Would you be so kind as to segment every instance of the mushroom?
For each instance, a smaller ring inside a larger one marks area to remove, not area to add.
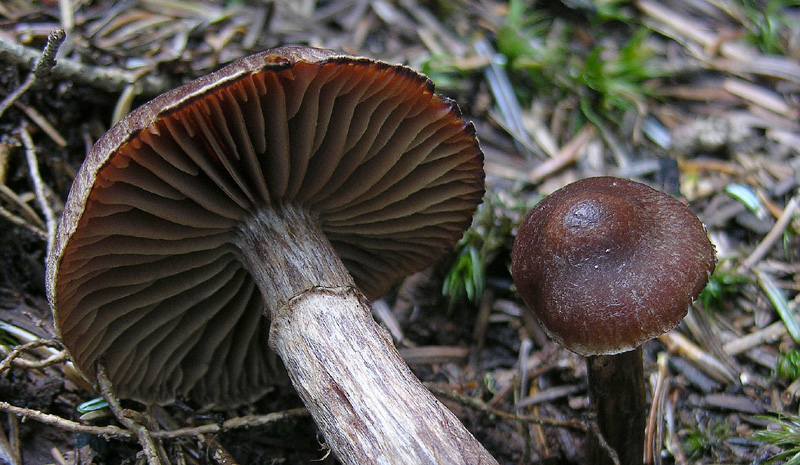
[[[518,291],[549,337],[564,347],[587,358],[590,398],[602,434],[624,464],[642,464],[646,407],[641,344],[673,328],[684,318],[691,303],[704,288],[716,264],[715,251],[700,220],[687,206],[667,195],[638,182],[610,177],[596,177],[578,181],[551,194],[530,211],[519,227],[512,254],[512,276]],[[588,464],[612,463],[609,456],[594,440],[590,447]]]
[[[76,366],[91,380],[102,361],[119,396],[159,405],[186,398],[202,405],[231,406],[254,401],[274,385],[277,372],[270,348],[280,356],[291,381],[336,456],[344,463],[487,464],[497,463],[456,418],[421,383],[402,360],[387,333],[372,319],[369,301],[384,294],[396,280],[436,261],[460,238],[484,192],[483,158],[472,124],[464,121],[454,101],[435,94],[432,82],[409,68],[307,47],[284,47],[249,56],[160,96],[130,113],[95,143],[75,178],[47,264],[47,291],[59,334]]]

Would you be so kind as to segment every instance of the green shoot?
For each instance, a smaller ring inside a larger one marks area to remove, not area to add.
[[[715,454],[719,449],[720,445],[725,439],[731,435],[731,426],[725,422],[714,422],[709,424],[702,422],[695,426],[689,427],[683,441],[684,450],[690,459],[697,460],[709,454]]]
[[[632,108],[639,109],[644,107],[646,99],[653,93],[646,86],[647,81],[663,75],[663,71],[654,63],[655,52],[645,43],[650,33],[645,29],[639,29],[620,50],[614,51],[602,46],[595,47],[588,55],[577,78],[577,83],[594,91],[593,95],[585,97],[595,100],[602,111],[619,110],[626,111]]]
[[[525,84],[520,83],[515,89],[521,97],[528,97],[536,89],[548,89],[555,90],[569,88],[568,82],[562,75],[567,75],[567,59],[571,55],[567,47],[569,40],[567,28],[553,27],[553,21],[544,14],[533,12],[524,0],[510,0],[509,9],[503,25],[497,32],[497,50],[507,57],[509,62],[509,72],[522,72]]]
[[[800,0],[772,0],[766,1],[742,0],[743,12],[749,22],[745,24],[748,28],[748,37],[749,42],[759,47],[764,53],[775,54],[787,54],[791,35],[790,28],[796,26],[791,18],[786,13],[787,9],[800,5]]]
[[[776,365],[776,376],[782,380],[790,383],[800,378],[800,351],[796,348],[791,348],[788,352],[779,354]]]
[[[511,60],[524,57],[536,60],[543,58],[545,50],[540,45],[546,36],[550,23],[544,14],[532,13],[524,0],[510,0],[509,9],[503,26],[497,33],[497,44],[498,50]]]
[[[769,300],[784,323],[789,334],[796,343],[800,345],[800,324],[795,317],[795,312],[790,309],[787,299],[783,293],[768,274],[756,269],[753,271],[756,275],[758,283]]]
[[[108,408],[108,403],[103,398],[100,397],[84,402],[77,406],[77,411],[81,414],[85,414],[91,412]]]
[[[460,66],[456,60],[451,56],[444,54],[432,54],[423,61],[412,66],[418,69],[435,83],[437,90],[441,91],[445,89],[451,91],[455,90],[460,91],[466,91],[465,85],[468,81],[463,78],[477,69],[466,69]]]
[[[629,7],[630,6],[630,2],[626,0],[591,0],[591,2],[597,17],[600,21],[629,21],[633,16],[633,14]]]
[[[508,195],[499,195],[490,192],[486,194],[484,202],[477,210],[473,223],[457,245],[455,257],[450,265],[442,287],[442,294],[447,298],[450,309],[466,301],[475,306],[481,300],[486,286],[486,268],[505,250],[510,251],[511,246],[510,241],[514,229],[531,206],[524,202],[520,202]],[[507,256],[511,254],[501,254]]]
[[[621,48],[613,48],[604,42],[595,45],[587,52],[580,44],[581,33],[573,26],[538,13],[523,0],[511,0],[505,22],[497,33],[497,50],[508,58],[508,70],[512,77],[516,76],[519,84],[515,88],[523,106],[538,92],[548,92],[555,99],[578,95],[584,115],[589,121],[598,121],[598,117],[619,122],[618,113],[634,110],[640,113],[645,111],[647,100],[655,96],[649,82],[665,73],[656,60],[656,53],[650,46],[648,28],[636,29]],[[597,0],[592,4],[598,20],[623,18],[627,14],[622,2]]]
[[[461,249],[455,262],[445,280],[442,291],[444,295],[448,296],[451,307],[457,302],[463,301],[465,297],[470,302],[476,302],[482,297],[485,284],[484,272],[483,271],[484,265],[479,255],[478,249],[472,244],[465,244]]]
[[[698,300],[706,310],[715,311],[720,311],[724,309],[725,302],[729,301],[730,297],[738,293],[742,284],[750,283],[752,280],[743,275],[737,274],[728,266],[725,265],[729,262],[723,262],[718,265],[715,271],[709,278],[709,282],[698,298]]]
[[[770,458],[766,463],[780,463],[786,465],[800,465],[800,417],[782,414],[779,414],[774,417],[766,416],[760,418],[774,422],[774,428],[766,429],[753,432],[754,439],[768,443],[781,448],[783,451]]]
[[[736,199],[744,205],[759,218],[762,219],[766,218],[767,214],[767,210],[763,203],[752,189],[748,186],[740,184],[732,183],[726,186],[725,191],[727,194]]]
[[[4,346],[10,348],[16,347],[20,343],[18,339],[4,329],[0,327],[0,346]]]

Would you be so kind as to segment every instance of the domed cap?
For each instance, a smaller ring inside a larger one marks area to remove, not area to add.
[[[566,186],[542,200],[523,220],[514,243],[512,257],[512,275],[518,291],[550,337],[568,349],[585,356],[617,353],[630,350],[676,326],[687,313],[688,307],[704,288],[716,262],[714,249],[701,222],[689,208],[674,198],[640,183],[611,177],[587,178]]]
[[[69,195],[55,244],[47,259],[47,290],[58,330],[76,365],[92,379],[96,360],[103,359],[120,396],[150,402],[170,402],[180,395],[199,402],[229,405],[254,400],[266,391],[273,375],[264,300],[253,281],[234,242],[239,226],[261,209],[288,206],[313,217],[363,292],[370,298],[380,297],[397,279],[433,263],[460,238],[483,194],[483,158],[472,125],[463,120],[455,103],[434,93],[432,82],[408,68],[306,47],[285,47],[250,56],[160,96],[129,114],[96,143],[77,175]]]

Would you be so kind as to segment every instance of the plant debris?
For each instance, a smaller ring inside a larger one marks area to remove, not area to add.
[[[75,372],[57,340],[44,291],[44,259],[73,176],[92,144],[116,121],[146,100],[243,56],[283,44],[297,43],[325,47],[407,65],[427,74],[442,93],[456,100],[476,127],[485,155],[487,193],[470,229],[452,254],[437,266],[408,278],[375,304],[375,313],[419,376],[501,463],[582,464],[585,438],[597,430],[588,411],[586,371],[581,359],[550,341],[520,301],[509,276],[511,245],[520,219],[540,198],[577,179],[610,174],[644,182],[684,201],[701,217],[717,250],[719,266],[681,326],[644,346],[650,406],[645,448],[647,464],[800,463],[800,206],[800,8],[794,0],[676,1],[499,1],[415,2],[411,0],[131,1],[5,1],[0,4],[0,412],[0,462],[13,464],[142,463],[335,463],[294,392],[281,384],[254,404],[224,411],[202,410],[184,403],[151,408],[126,400],[80,407],[101,396]]]

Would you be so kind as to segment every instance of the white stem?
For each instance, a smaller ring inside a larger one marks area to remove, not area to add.
[[[497,463],[451,412],[432,395],[413,374],[399,355],[388,334],[372,319],[370,306],[311,217],[289,207],[276,210],[268,209],[259,213],[240,231],[239,249],[264,297],[271,320],[270,345],[282,359],[294,386],[326,439],[328,445],[344,465],[378,464],[439,464],[468,465]]]
[[[273,347],[284,361],[293,383],[337,457],[345,464],[491,464],[497,463],[450,411],[439,402],[421,383],[406,365],[392,343],[389,334],[374,322],[368,302],[356,288],[323,289],[317,288],[304,293],[290,300],[285,310],[272,324],[270,336]]]

